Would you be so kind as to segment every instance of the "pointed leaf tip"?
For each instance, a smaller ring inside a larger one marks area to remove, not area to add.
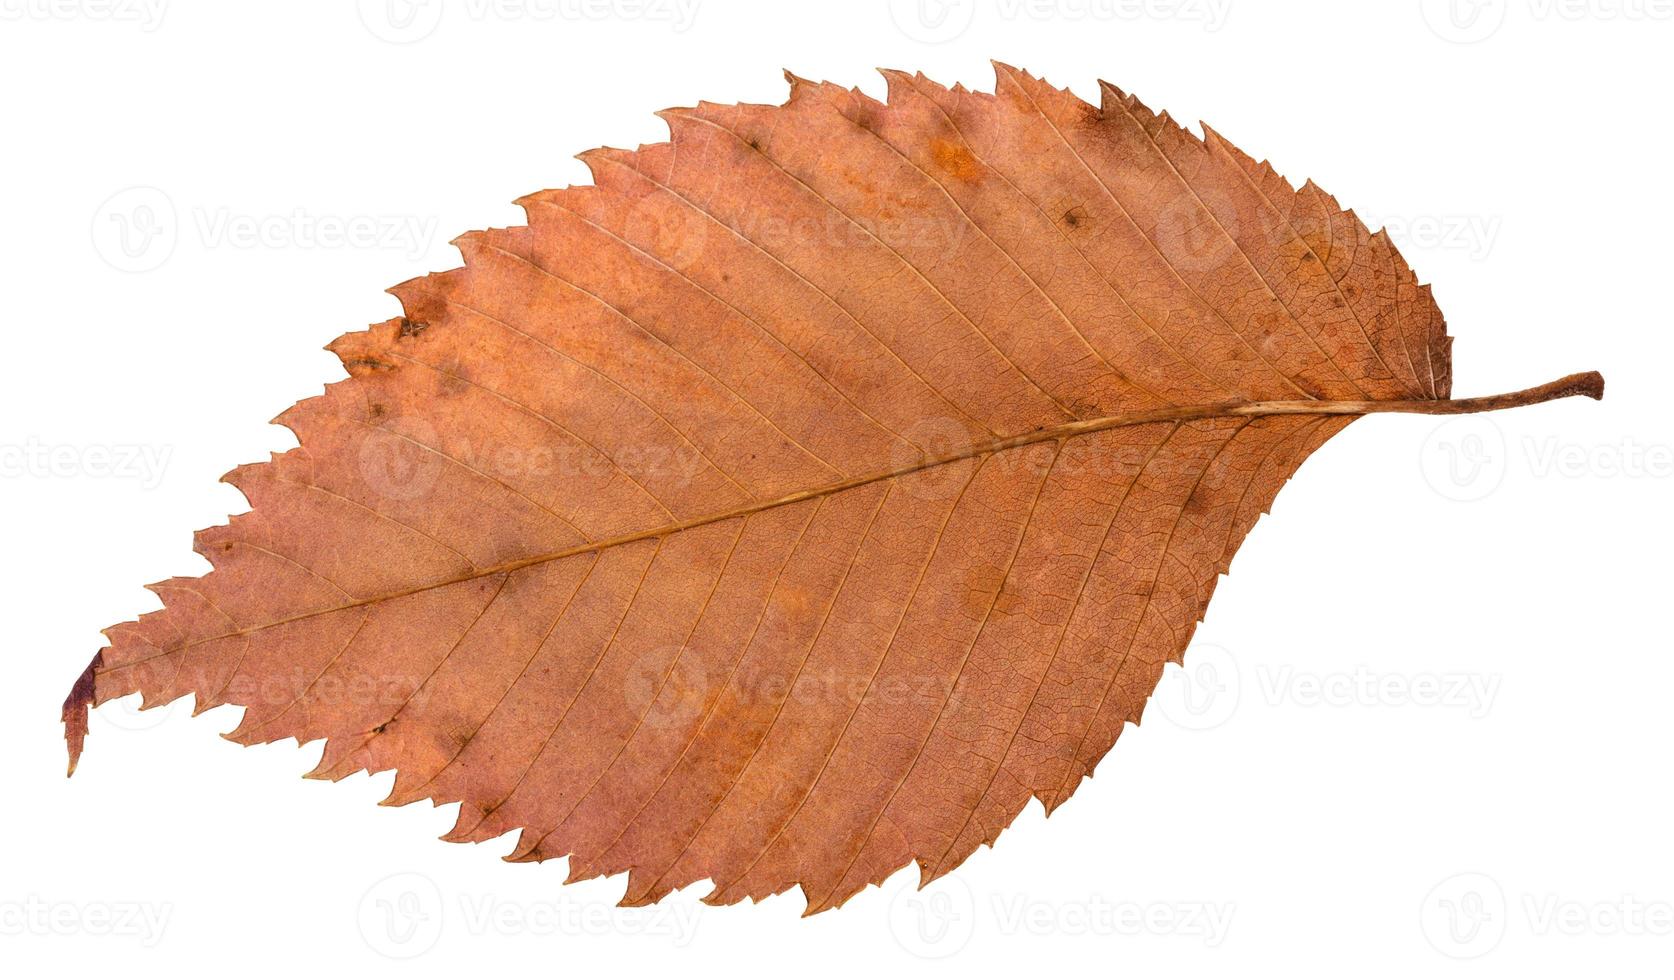
[[[75,773],[88,731],[89,711],[95,695],[95,672],[103,665],[103,651],[95,654],[74,684],[62,706],[61,719],[64,725],[68,754],[67,778]]]

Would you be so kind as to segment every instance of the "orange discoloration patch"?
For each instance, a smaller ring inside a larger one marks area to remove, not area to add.
[[[959,143],[947,140],[936,139],[931,146],[932,157],[939,168],[959,180],[974,184],[980,182],[983,177],[983,169],[966,147]]]

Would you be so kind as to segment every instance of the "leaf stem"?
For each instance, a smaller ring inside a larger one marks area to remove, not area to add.
[[[1391,412],[1436,415],[1468,414],[1531,405],[1572,396],[1585,396],[1597,400],[1603,398],[1604,380],[1600,372],[1590,371],[1566,376],[1544,384],[1508,393],[1462,399],[1415,400],[1309,401],[1278,401],[1243,403],[1228,407],[1225,414],[1240,415],[1286,414],[1367,414],[1379,412]]]

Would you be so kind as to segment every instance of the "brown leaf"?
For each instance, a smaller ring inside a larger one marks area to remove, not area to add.
[[[1203,141],[1108,84],[1100,108],[1002,65],[994,96],[888,71],[889,102],[794,78],[789,103],[667,110],[671,143],[584,154],[596,183],[524,198],[529,225],[462,236],[465,267],[396,286],[405,315],[332,343],[351,376],[280,415],[301,447],[228,474],[254,509],[195,537],[213,572],[152,586],[166,607],[116,628],[64,707],[73,761],[89,706],[139,691],[149,707],[192,693],[199,708],[245,705],[238,743],[327,739],[315,777],[396,770],[390,802],[460,802],[453,841],[480,841],[521,829],[512,861],[570,856],[571,879],[631,871],[625,903],[645,903],[706,877],[722,904],[802,886],[811,912],[831,907],[914,859],[929,881],[997,837],[1031,797],[1058,807],[1140,713],[1166,662],[1178,659],[1244,535],[1309,452],[1367,411],[1465,412],[1603,391],[1596,373],[1490,399],[1451,401],[1450,341],[1433,298],[1390,244],[1310,182],[1299,190],[1207,129]]]

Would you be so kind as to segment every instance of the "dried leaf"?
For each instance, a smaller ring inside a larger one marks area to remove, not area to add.
[[[1451,400],[1450,340],[1432,297],[1391,245],[1311,182],[1298,189],[1206,128],[1203,141],[1107,84],[1099,107],[1003,65],[994,96],[888,71],[889,102],[794,78],[789,103],[667,110],[670,143],[584,154],[596,183],[526,197],[529,226],[470,233],[457,241],[466,266],[395,287],[406,315],[332,343],[351,376],[280,415],[301,447],[227,474],[254,509],[195,537],[213,572],[153,585],[165,608],[116,627],[64,707],[74,769],[90,705],[138,692],[149,707],[194,694],[198,708],[245,705],[235,742],[326,739],[316,778],[396,769],[390,803],[460,802],[453,841],[481,841],[521,829],[511,861],[570,856],[571,880],[629,870],[628,904],[707,878],[719,904],[802,886],[811,912],[834,906],[913,859],[929,881],[996,838],[1031,797],[1057,808],[1140,713],[1166,662],[1178,660],[1241,539],[1309,452],[1368,411],[1459,413],[1603,391],[1595,373],[1491,399]]]

